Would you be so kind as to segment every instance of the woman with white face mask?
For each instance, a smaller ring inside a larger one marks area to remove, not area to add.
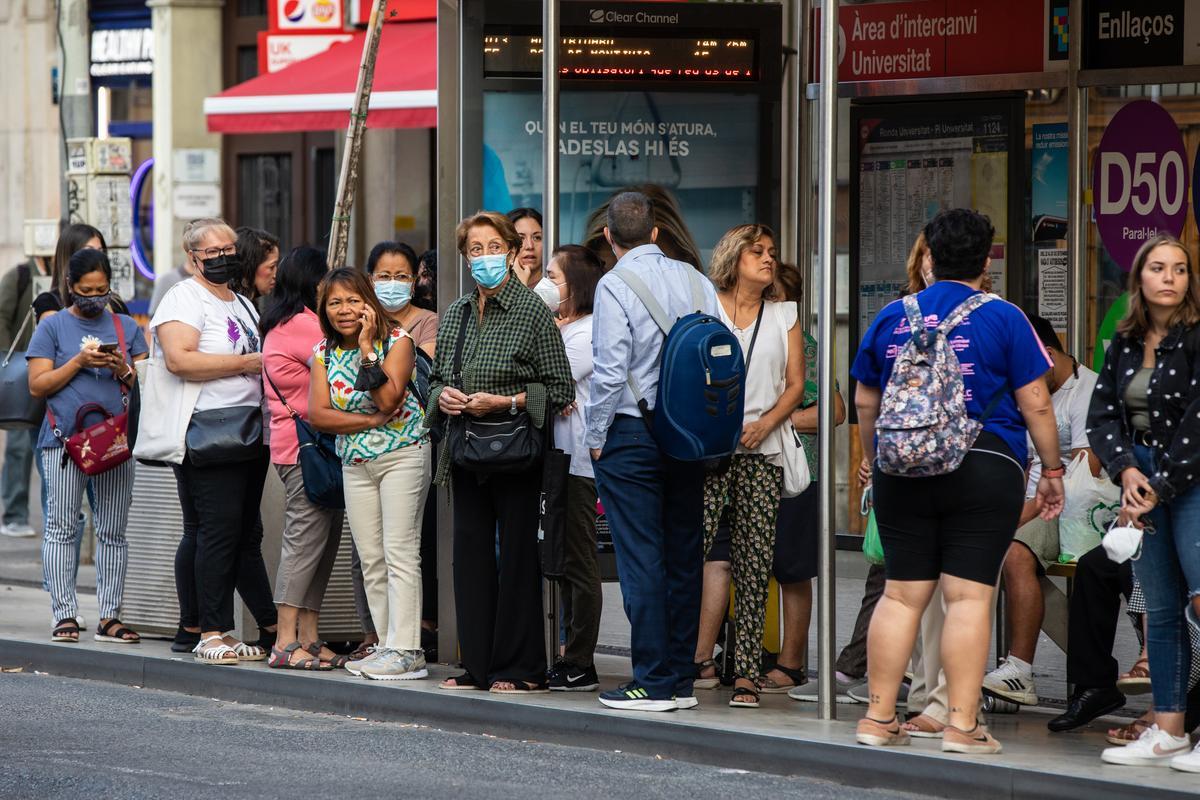
[[[411,335],[417,346],[432,358],[435,352],[438,316],[434,313],[411,304],[418,266],[418,257],[411,247],[401,242],[383,241],[374,246],[369,255],[366,268],[374,283],[375,292],[381,304],[401,327]]]
[[[482,210],[461,221],[456,231],[459,254],[468,261],[476,287],[449,305],[442,316],[431,377],[426,426],[446,430],[434,483],[453,486],[453,569],[461,658],[466,671],[440,684],[445,689],[483,689],[510,694],[548,691],[537,538],[542,467],[539,458],[500,461],[488,453],[503,451],[503,443],[466,453],[467,443],[481,439],[483,430],[512,430],[511,442],[529,433],[539,437],[548,419],[565,411],[575,399],[574,383],[563,340],[545,303],[521,284],[515,268],[521,240],[511,222],[502,214]],[[468,427],[480,435],[468,438]],[[499,530],[499,558],[495,548]]]

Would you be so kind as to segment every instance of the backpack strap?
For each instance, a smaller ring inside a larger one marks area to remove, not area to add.
[[[906,317],[910,327],[911,337],[917,347],[923,350],[928,349],[934,338],[928,331],[925,325],[924,315],[920,308],[916,295],[910,294],[901,298]]]
[[[688,276],[692,299],[692,306],[695,312],[699,313],[703,313],[704,305],[704,299],[703,284],[698,272],[695,268],[688,268],[686,272]]]
[[[954,309],[938,326],[937,332],[948,336],[951,331],[962,323],[967,316],[984,304],[993,300],[999,299],[996,295],[979,292],[971,295]]]
[[[643,304],[653,320],[663,333],[667,334],[672,326],[672,323],[666,312],[642,279],[632,271],[626,268],[614,271],[614,275],[628,286]],[[703,301],[702,292],[693,282],[692,287],[693,301],[698,297],[701,305]]]

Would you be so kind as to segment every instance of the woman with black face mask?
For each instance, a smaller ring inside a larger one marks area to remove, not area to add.
[[[221,219],[203,219],[190,222],[184,229],[184,249],[191,278],[174,286],[163,298],[150,324],[169,371],[188,381],[202,384],[187,427],[185,459],[175,469],[184,522],[183,538],[177,552],[175,568],[181,620],[173,650],[192,649],[201,663],[222,664],[265,660],[267,653],[261,642],[274,642],[277,615],[261,551],[262,531],[260,504],[270,456],[263,437],[261,366],[262,362],[258,314],[253,305],[227,285],[241,274],[236,233]],[[235,587],[260,626],[259,644],[244,643],[226,632],[234,628],[233,595]]]
[[[97,596],[101,611],[96,640],[118,643],[138,643],[139,636],[119,621],[127,559],[125,533],[135,467],[126,447],[122,458],[117,455],[125,440],[118,426],[116,435],[68,452],[67,442],[83,430],[99,425],[120,425],[109,418],[123,416],[136,375],[131,362],[146,358],[147,343],[133,318],[107,310],[111,297],[111,268],[104,250],[83,248],[70,257],[67,274],[68,308],[47,318],[38,325],[26,353],[31,395],[48,398],[48,413],[38,437],[39,456],[44,473],[47,508],[42,554],[47,586],[51,596],[54,641],[78,642],[80,634],[76,588],[75,549],[77,521],[86,485],[91,480],[96,538]],[[97,472],[107,460],[113,465]]]

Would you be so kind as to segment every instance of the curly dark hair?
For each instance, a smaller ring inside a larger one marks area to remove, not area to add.
[[[934,277],[938,280],[974,281],[983,273],[991,248],[995,232],[992,224],[987,216],[969,209],[950,209],[939,213],[924,227],[924,234],[932,256]]]

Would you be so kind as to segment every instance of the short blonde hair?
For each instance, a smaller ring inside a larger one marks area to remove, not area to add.
[[[233,228],[221,218],[199,218],[186,223],[183,230],[183,244],[186,251],[191,251],[197,248],[209,232],[216,232],[227,235],[230,240],[236,241],[238,237]]]
[[[728,231],[715,246],[710,264],[709,276],[718,291],[727,291],[737,286],[739,274],[738,269],[742,254],[764,236],[771,238],[772,242],[777,241],[774,232],[766,225],[754,223],[737,226]],[[772,284],[763,290],[763,299],[772,300],[776,293],[776,286]]]
[[[509,220],[507,216],[493,211],[481,210],[463,219],[458,225],[456,231],[457,246],[461,255],[467,256],[466,248],[469,232],[473,227],[489,226],[495,229],[508,246],[510,251],[519,250],[521,241],[513,223]]]

